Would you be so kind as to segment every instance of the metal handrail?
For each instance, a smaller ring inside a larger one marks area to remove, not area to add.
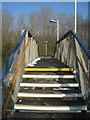
[[[9,61],[10,59],[10,63],[8,68],[6,67],[5,66],[5,70],[7,70],[3,77],[6,77],[2,79],[5,80],[5,79],[9,73],[6,75],[6,74],[9,68],[11,72],[11,68],[12,66],[14,61],[13,60],[13,59],[17,60],[15,58],[17,54],[18,54],[18,49],[20,54],[20,50],[21,52],[20,57],[17,56],[19,59],[17,59],[18,61],[19,62],[15,61],[19,64],[15,65],[17,66],[14,72],[16,73],[13,75],[13,79],[11,80],[13,80],[11,85],[9,93],[5,102],[4,108],[3,109],[3,113],[2,111],[3,115],[3,118],[5,118],[6,109],[7,109],[9,101],[14,89],[14,85],[16,87],[15,85],[17,81],[16,81],[19,75],[19,79],[21,75],[21,71],[20,70],[22,67],[23,64],[25,68],[26,65],[27,67],[27,63],[30,62],[37,57],[38,57],[38,48],[37,41],[32,36],[29,31],[25,30],[22,35],[19,41],[11,54],[8,60]],[[36,53],[34,52],[32,52],[34,48],[35,46],[36,50],[35,48]],[[29,57],[27,60],[27,56]],[[24,47],[21,46],[24,45]],[[3,70],[2,73],[3,75]],[[13,100],[15,103],[14,99]],[[32,48],[32,51],[31,50]],[[8,62],[7,63],[8,65]],[[14,66],[13,67],[14,69]],[[15,93],[16,95],[16,92]]]
[[[1,73],[0,74],[0,80],[3,80],[11,64],[16,53],[16,52],[20,46],[22,42],[24,37],[25,37],[27,30],[25,30],[22,35],[17,44],[10,56],[3,69]]]
[[[15,76],[11,87],[6,101],[5,104],[3,111],[3,118],[5,118],[5,114],[9,100],[13,90],[13,88],[15,84],[17,76],[21,66],[23,60],[27,49],[27,47],[29,43],[29,41],[32,39],[29,38],[27,43],[25,47],[25,50],[24,51],[21,59],[17,70]]]
[[[80,45],[87,55],[90,60],[90,51],[88,51],[88,49],[80,39],[76,33],[72,30],[71,31],[71,32],[73,35],[77,40]]]
[[[84,68],[81,63],[74,49],[74,48],[69,40],[67,38],[67,42],[68,41],[70,45],[73,50],[74,54],[76,57],[76,58],[78,61],[84,73],[89,84],[90,84],[90,83],[87,73],[86,73]]]
[[[88,97],[89,93],[90,79],[89,77],[90,73],[90,52],[86,46],[85,46],[76,33],[72,30],[71,30],[67,32],[60,40],[56,42],[55,54],[55,58],[59,60],[70,67],[72,66],[76,72],[76,76],[79,78],[78,81],[79,79],[78,83],[80,80],[80,84],[79,84],[81,88],[82,95],[85,97]]]
[[[81,40],[76,33],[72,30],[68,31],[63,37],[62,36],[60,40],[55,43],[58,44],[59,43],[67,37],[68,37],[68,36],[70,33],[75,37],[79,44],[82,48],[90,60],[90,51],[88,49]]]

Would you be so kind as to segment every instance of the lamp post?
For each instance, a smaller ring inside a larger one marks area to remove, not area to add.
[[[59,39],[59,21],[53,20],[48,21],[52,23],[57,23],[57,42]]]
[[[75,0],[75,34],[77,31],[77,0]]]

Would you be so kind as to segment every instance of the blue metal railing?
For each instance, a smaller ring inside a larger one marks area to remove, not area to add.
[[[80,45],[87,55],[90,60],[90,51],[88,51],[88,49],[83,43],[78,36],[72,29],[71,32],[75,38],[76,38]]]
[[[71,30],[67,32],[64,36],[59,39],[60,40],[56,42],[55,55],[54,57],[70,67],[72,66],[76,72],[76,77],[77,75],[76,79],[76,81],[78,77],[78,79],[80,84],[78,85],[81,87],[82,95],[86,97],[90,94],[87,93],[89,93],[90,79],[89,75],[90,77],[90,51],[88,49],[81,40],[76,33],[72,30]]]
[[[0,81],[3,80],[11,64],[17,50],[20,46],[22,42],[27,30],[25,30],[22,35],[17,44],[10,56],[3,69],[1,73],[0,74]]]
[[[90,60],[90,51],[88,51],[88,49],[83,43],[78,36],[73,30],[68,31],[58,42],[57,40],[57,44],[66,38],[70,33],[75,37],[82,48],[87,55]]]

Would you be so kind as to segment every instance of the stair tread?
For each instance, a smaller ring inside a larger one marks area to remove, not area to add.
[[[71,79],[75,78],[75,75],[34,75],[28,74],[24,74],[23,73],[22,78],[37,78],[41,79],[45,78],[45,79],[49,78],[50,79],[54,79],[63,78],[64,79],[65,77],[65,79],[69,78],[67,79]]]
[[[35,82],[40,83],[76,83],[76,80],[74,79],[60,79],[62,78],[58,79],[33,79],[35,78],[30,79],[26,78],[28,79],[25,78],[21,80],[23,81],[21,82],[33,83],[37,83]]]
[[[26,88],[21,88],[19,92],[33,93],[54,93],[58,94],[69,93],[74,93],[72,92],[76,93],[80,93],[79,89],[74,89],[72,88],[71,90],[67,90],[67,89],[62,91],[58,89],[51,89],[53,88],[49,89],[50,88],[43,89],[39,89],[39,88],[32,90],[34,89]]]
[[[53,87],[58,87],[56,88],[61,87],[79,87],[79,84],[77,83],[66,83],[68,84],[62,83],[64,84],[56,83],[28,83],[22,82],[21,84],[20,82],[20,87],[50,87],[48,88]]]
[[[67,106],[67,105],[69,106],[76,105],[74,106],[79,105],[85,105],[85,101],[81,100],[61,100],[58,98],[55,99],[51,98],[52,99],[46,98],[21,98],[23,99],[18,99],[18,102],[17,100],[16,104],[20,104],[31,105],[39,105],[52,106]]]
[[[82,98],[82,94],[80,93],[35,93],[31,92],[33,93],[23,92],[18,92],[17,96],[20,97],[25,97],[38,98]]]
[[[36,71],[41,72],[39,71],[48,72],[55,72],[55,73],[59,72],[60,74],[60,72],[67,73],[67,71],[73,71],[73,68],[39,68],[41,67],[37,68],[32,68],[28,67],[23,70],[26,72],[28,71],[33,72],[35,71],[38,72]]]
[[[64,74],[69,75],[74,75],[74,73],[70,71],[66,71],[64,72],[62,71],[58,72],[57,70],[57,72],[47,71],[49,72],[45,71],[26,71],[23,73],[28,74],[38,74],[36,75],[41,74],[41,75],[44,74],[57,75],[57,74],[60,75],[66,75]]]
[[[53,106],[49,105],[51,106],[39,105],[31,105],[33,104],[30,105],[26,104],[28,105],[24,104],[26,105],[22,104],[15,104],[14,107],[15,110],[27,110],[40,111],[78,111],[76,110],[80,111],[83,110],[87,110],[87,106],[85,105],[75,105],[69,106],[71,105],[59,106],[61,105],[57,106]]]
[[[22,111],[24,112],[14,112],[14,118],[18,119],[16,118],[20,119],[19,118],[23,119],[24,117],[24,119],[27,118],[34,118],[32,119],[37,118],[35,119],[40,118],[38,119],[44,118],[44,119],[48,118],[52,119],[50,118],[54,119],[52,118],[59,120],[61,119],[59,118],[63,119],[61,118],[67,118],[65,119],[70,118],[68,119],[72,118],[70,119],[75,120],[76,118],[80,118],[78,119],[83,118],[90,118],[90,114],[88,113],[83,113],[85,114],[81,113],[71,113],[73,114],[69,113],[42,113],[30,112],[26,112]]]

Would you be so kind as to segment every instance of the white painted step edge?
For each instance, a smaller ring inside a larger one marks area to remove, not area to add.
[[[75,76],[73,75],[28,75],[24,74],[26,75],[22,75],[22,78],[44,78],[48,79],[49,78],[53,79],[60,78],[68,78],[66,79],[70,78],[73,79],[71,78],[75,78]]]
[[[80,93],[72,93],[70,94],[71,93],[66,94],[68,93],[64,94],[63,93],[59,94],[56,94],[52,93],[54,94],[43,93],[45,94],[41,93],[28,93],[22,92],[18,92],[17,96],[20,97],[29,97],[38,98],[36,97],[41,98],[69,98],[82,97],[82,94]]]
[[[62,84],[58,84],[54,83],[54,84],[40,83],[20,83],[20,87],[79,87],[79,84],[77,83],[72,83]]]
[[[80,106],[41,106],[29,105],[15,104],[14,107],[15,110],[28,110],[41,111],[76,111],[81,110],[79,111],[83,110],[87,110],[87,106],[84,105]]]

